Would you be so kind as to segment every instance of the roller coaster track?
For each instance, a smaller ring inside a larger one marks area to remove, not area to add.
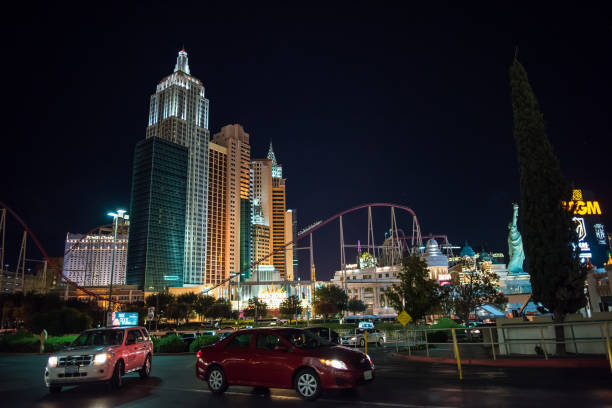
[[[304,238],[309,236],[321,228],[344,215],[369,207],[381,207],[394,208],[406,211],[412,215],[414,224],[415,222],[418,228],[418,219],[415,212],[409,207],[391,203],[369,203],[356,206],[343,211],[332,216],[321,222],[317,222],[299,233],[296,239],[276,249],[264,257],[251,264],[247,267],[241,268],[239,272],[230,274],[228,278],[205,290],[201,293],[207,293],[230,282],[234,279],[251,270],[274,255],[297,243]],[[58,263],[48,255],[46,251],[35,234],[23,220],[20,216],[4,203],[0,200],[0,207],[6,208],[9,213],[13,216],[30,236],[51,268],[55,268],[59,276],[68,284],[78,289],[87,295],[102,301],[109,301],[108,297],[95,293],[73,281],[67,278],[63,273]],[[73,245],[65,252],[64,256],[68,254],[72,249],[80,244],[80,241]],[[85,234],[81,240],[86,238],[86,236],[100,227],[95,227]],[[116,300],[110,300],[114,303],[126,303]]]

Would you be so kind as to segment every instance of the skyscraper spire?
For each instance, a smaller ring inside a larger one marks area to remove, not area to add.
[[[178,53],[177,62],[175,66],[174,72],[181,71],[187,73],[185,74],[190,74],[190,71],[188,61],[188,55],[183,47]]]
[[[269,150],[266,158],[272,160],[272,164],[276,167],[277,163],[274,151],[273,150],[272,141],[270,141]]]
[[[272,174],[273,178],[282,178],[282,166],[278,164],[275,154],[273,150],[272,141],[270,141],[269,151],[268,152],[267,159],[271,160],[272,162]]]

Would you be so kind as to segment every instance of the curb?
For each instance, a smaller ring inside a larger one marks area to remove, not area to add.
[[[515,359],[491,360],[467,359],[461,361],[461,365],[475,365],[484,366],[507,367],[520,367],[565,368],[604,368],[609,366],[608,360],[604,359],[594,359],[566,360],[562,359],[544,360],[529,360]],[[415,362],[448,364],[457,365],[456,359],[434,357],[408,356],[395,353],[391,353],[393,357]]]

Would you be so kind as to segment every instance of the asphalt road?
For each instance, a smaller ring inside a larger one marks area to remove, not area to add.
[[[606,369],[567,369],[464,367],[464,381],[459,381],[455,366],[420,364],[397,360],[378,351],[371,354],[376,365],[377,377],[373,383],[354,390],[325,392],[315,404],[302,401],[293,390],[274,389],[267,395],[257,395],[249,387],[231,387],[224,396],[212,395],[205,384],[196,378],[194,372],[195,356],[154,356],[152,376],[144,381],[134,374],[127,376],[121,391],[112,391],[103,383],[64,388],[60,394],[50,395],[42,382],[46,356],[28,355],[0,355],[0,405],[7,407],[35,406],[40,407],[172,407],[176,406],[189,407],[301,407],[369,407],[386,408],[437,407],[612,407],[612,374]]]

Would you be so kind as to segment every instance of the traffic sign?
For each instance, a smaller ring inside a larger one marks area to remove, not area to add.
[[[412,321],[412,317],[405,311],[403,311],[397,316],[397,320],[404,326],[406,326],[406,324]]]

